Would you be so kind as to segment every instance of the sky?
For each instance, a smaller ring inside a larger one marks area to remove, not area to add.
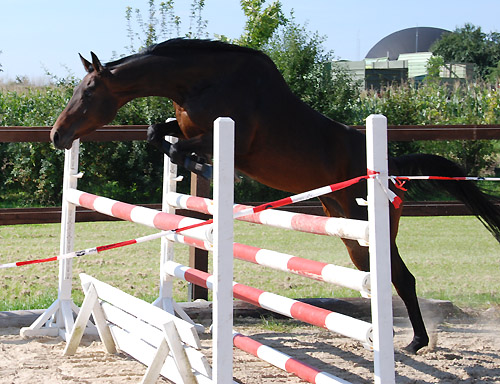
[[[126,48],[129,44],[125,11],[127,6],[141,9],[143,16],[147,18],[148,0],[0,0],[0,63],[4,72],[0,72],[0,81],[14,80],[18,77],[27,77],[33,81],[43,81],[47,71],[59,77],[71,75],[81,78],[85,74],[77,53],[89,58],[93,50],[104,63],[128,52]],[[350,60],[361,60],[374,44],[386,36],[399,30],[412,27],[436,27],[453,30],[467,23],[471,23],[482,28],[484,32],[499,31],[500,0],[450,1],[420,0],[416,2],[380,0],[281,0],[286,17],[293,10],[296,22],[309,30],[325,37],[324,47],[326,51],[332,50],[336,58]],[[215,33],[236,39],[242,34],[246,18],[241,9],[239,0],[205,0],[203,16],[208,22],[207,32],[212,39]],[[191,0],[175,0],[175,13],[182,18],[181,34],[188,32]]]

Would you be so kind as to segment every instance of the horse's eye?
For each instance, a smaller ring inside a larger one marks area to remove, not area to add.
[[[90,98],[92,94],[92,92],[91,91],[87,89],[88,90],[85,90],[83,94],[84,98]]]

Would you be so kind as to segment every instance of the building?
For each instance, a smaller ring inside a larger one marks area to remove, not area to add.
[[[384,86],[396,83],[400,84],[412,80],[418,82],[422,81],[427,74],[427,64],[432,55],[430,48],[443,34],[451,32],[440,28],[424,27],[412,27],[395,32],[383,38],[370,49],[363,61],[339,61],[338,64],[346,68],[353,76],[355,80],[361,81],[365,89],[379,89]],[[441,68],[440,75],[444,80],[455,79],[468,79],[472,77],[473,69],[473,64],[446,64]]]

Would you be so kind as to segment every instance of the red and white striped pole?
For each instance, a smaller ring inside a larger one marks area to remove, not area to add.
[[[350,384],[342,379],[323,371],[321,371],[290,356],[284,353],[263,344],[249,337],[233,331],[233,343],[235,347],[273,365],[278,368],[290,373],[294,374],[301,379],[314,384]]]
[[[232,284],[234,297],[254,305],[283,315],[298,320],[329,330],[360,341],[368,346],[372,346],[372,327],[370,323],[301,302],[245,285],[234,282]],[[168,261],[165,268],[171,275],[181,279],[201,286],[209,289],[213,289],[213,276],[205,272],[188,267],[172,261]]]
[[[280,211],[268,208],[263,209],[258,207],[274,207],[276,202],[272,202],[255,207],[239,204],[234,205],[234,217],[238,220],[280,228],[315,234],[340,237],[355,240],[359,240],[364,243],[368,243],[368,225],[366,221],[352,219],[325,217],[284,211]],[[167,202],[172,206],[177,208],[186,209],[208,214],[213,214],[213,201],[209,199],[177,193],[170,193],[167,197]],[[325,192],[329,187],[319,188]],[[281,203],[287,199],[282,199]]]
[[[80,206],[102,213],[106,215],[141,224],[151,227],[166,231],[178,228],[193,226],[191,230],[184,232],[188,236],[204,240],[212,241],[212,228],[194,225],[204,222],[200,220],[162,212],[148,208],[122,202],[108,198],[99,196],[74,189],[67,190],[67,200],[74,205]]]

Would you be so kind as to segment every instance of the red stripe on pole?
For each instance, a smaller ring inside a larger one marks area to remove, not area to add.
[[[260,205],[254,208],[254,212],[260,212],[269,209],[276,208],[294,203],[290,196],[282,199],[267,203]]]
[[[233,294],[235,298],[245,301],[256,306],[261,307],[259,302],[259,298],[264,291],[259,289],[247,286],[240,284],[235,284],[233,287]]]
[[[179,227],[179,224],[185,217],[167,213],[165,212],[160,212],[154,217],[153,224],[156,228],[163,230],[168,230],[175,229]]]
[[[259,347],[264,346],[261,343],[248,337],[244,336],[240,334],[235,334],[233,337],[233,342],[234,346],[240,349],[257,357],[258,357],[258,352]]]
[[[84,193],[80,195],[79,200],[79,204],[84,207],[90,209],[94,210],[94,203],[98,196],[91,194],[88,193]]]
[[[111,212],[114,217],[117,217],[124,220],[131,221],[131,213],[132,211],[136,206],[127,203],[119,202],[115,202],[111,208]]]
[[[186,245],[193,246],[197,248],[207,250],[207,248],[204,241],[203,240],[195,239],[190,237],[184,236],[183,241]]]
[[[178,233],[186,231],[192,229],[207,225],[213,223],[213,221],[214,220],[210,219],[203,222],[198,223],[187,226],[186,226],[179,228],[173,230],[177,233]]]
[[[208,207],[206,201],[202,198],[197,198],[189,197],[186,201],[186,207],[188,210],[192,210],[198,212],[204,212],[208,213]]]
[[[316,376],[321,372],[317,369],[293,358],[291,358],[286,361],[285,366],[285,370],[290,373],[294,374],[300,378],[310,383],[315,383]]]
[[[135,244],[138,242],[134,239],[126,241],[125,241],[107,245],[100,246],[96,247],[97,252],[105,251],[108,250],[118,248],[129,245]]]
[[[54,257],[42,259],[27,261],[23,261],[15,263],[16,266],[21,266],[33,264],[48,262],[53,261],[59,260],[57,256],[54,256]]]
[[[243,244],[235,243],[234,244],[233,248],[234,252],[234,257],[238,259],[250,262],[256,264],[258,264],[256,260],[256,256],[260,248],[255,247]]]
[[[208,273],[191,268],[190,268],[185,272],[184,276],[185,280],[199,286],[206,288],[208,288],[207,283],[207,279],[211,276]]]
[[[314,325],[324,328],[326,328],[326,317],[331,313],[330,311],[315,307],[311,305],[299,302],[295,302],[291,307],[290,312],[292,317],[308,323]]]
[[[330,187],[333,192],[336,191],[343,189],[369,178],[370,173],[368,173],[368,175],[356,177],[352,179],[334,184],[330,185]]]
[[[291,225],[293,230],[300,229],[301,231],[305,231],[309,233],[318,234],[325,234],[326,230],[326,224],[329,219],[328,217],[320,217],[301,214],[297,214],[292,217]]]
[[[329,264],[325,263],[319,262],[296,257],[293,257],[288,261],[287,266],[288,270],[292,271],[300,275],[311,277],[322,280],[322,271],[325,266]]]

